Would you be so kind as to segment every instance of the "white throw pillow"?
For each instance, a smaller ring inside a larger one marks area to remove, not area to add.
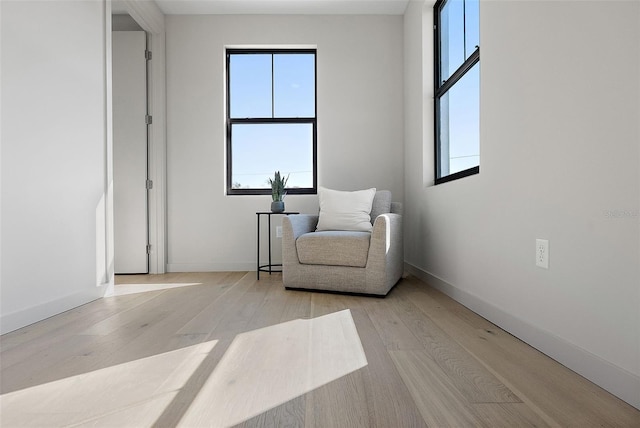
[[[376,193],[376,188],[357,191],[342,191],[327,189],[320,186],[319,191],[320,214],[316,231],[333,230],[366,231],[370,232],[372,229],[370,214],[374,197]]]

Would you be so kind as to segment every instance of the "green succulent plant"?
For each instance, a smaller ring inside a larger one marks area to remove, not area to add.
[[[286,190],[285,190],[287,182],[289,178],[289,174],[285,177],[281,175],[279,171],[275,171],[274,178],[268,178],[268,182],[271,186],[272,192],[272,201],[283,201],[286,194]]]

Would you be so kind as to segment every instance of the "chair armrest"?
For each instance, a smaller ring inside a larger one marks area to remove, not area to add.
[[[404,266],[404,253],[402,215],[393,213],[380,214],[375,220],[372,232],[367,268],[374,270],[378,270],[378,274],[383,274],[389,277],[399,278],[402,274]]]
[[[296,241],[298,237],[306,233],[315,231],[319,216],[317,215],[300,214],[298,215],[292,215],[283,217],[282,222],[282,249],[283,271],[284,277],[288,274],[292,267],[299,264],[296,246]]]
[[[294,241],[303,234],[315,231],[318,221],[319,215],[299,214],[297,215],[284,216],[282,220],[283,232],[283,239],[292,239]],[[287,233],[290,235],[287,237]]]
[[[402,215],[394,213],[380,214],[375,220],[372,231],[372,244],[380,244],[384,243],[385,247],[386,248],[394,242],[402,242]]]

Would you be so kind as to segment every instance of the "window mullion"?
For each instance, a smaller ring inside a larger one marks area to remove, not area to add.
[[[466,0],[463,0],[463,53],[465,61],[466,61],[467,57],[466,46]]]
[[[474,51],[474,52],[451,76],[451,77],[442,83],[436,90],[435,96],[439,97],[445,93],[471,69],[479,60],[479,48]]]
[[[258,124],[277,123],[281,123],[285,124],[289,123],[293,124],[298,123],[316,123],[316,118],[308,117],[297,117],[293,118],[235,118],[229,119],[229,124],[247,124],[254,123]]]

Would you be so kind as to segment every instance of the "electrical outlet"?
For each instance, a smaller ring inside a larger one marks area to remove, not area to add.
[[[276,229],[276,237],[278,238],[282,238],[282,226],[277,226]]]
[[[544,239],[536,239],[536,266],[546,269],[550,268],[549,267],[549,241]]]

